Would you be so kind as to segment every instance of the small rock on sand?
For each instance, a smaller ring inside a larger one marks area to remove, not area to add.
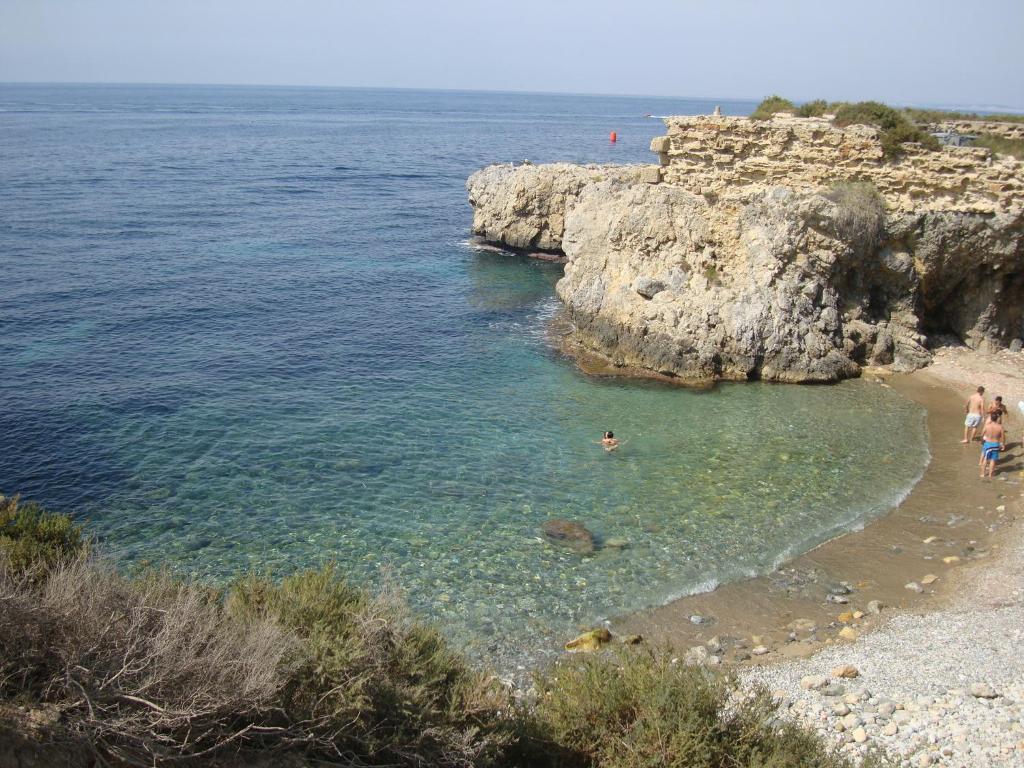
[[[854,665],[846,664],[834,668],[831,672],[831,677],[851,679],[859,676],[859,670]]]
[[[905,589],[906,589],[919,594],[924,591],[922,586],[916,582],[910,582],[905,585]]]
[[[976,698],[989,699],[997,698],[999,694],[987,683],[975,683],[970,686],[970,694]]]
[[[801,688],[805,690],[818,690],[825,687],[828,683],[828,678],[821,675],[809,675],[803,677],[800,682]]]

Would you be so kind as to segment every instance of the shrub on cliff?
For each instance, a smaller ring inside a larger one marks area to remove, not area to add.
[[[296,639],[271,619],[242,621],[225,614],[217,593],[200,586],[176,581],[161,573],[128,580],[109,566],[85,555],[53,565],[44,579],[34,579],[2,562],[0,568],[0,696],[26,704],[57,706],[66,729],[82,738],[82,746],[104,760],[129,765],[149,765],[170,758],[216,752],[225,746],[237,747],[266,733],[265,727],[278,725],[271,714],[287,677],[286,659],[296,648]]]
[[[898,156],[904,152],[904,144],[908,142],[916,142],[928,149],[937,150],[940,146],[938,140],[909,121],[904,113],[879,102],[868,101],[863,102],[839,104],[835,110],[834,125],[841,126],[859,124],[873,126],[879,128],[879,139],[885,156],[890,158]]]
[[[545,764],[567,768],[648,768],[655,765],[670,768],[813,768],[839,768],[850,764],[830,751],[816,735],[778,717],[778,706],[766,692],[758,691],[751,697],[737,697],[735,686],[709,670],[673,662],[669,652],[621,650],[612,656],[573,658],[537,678],[539,697],[533,717],[537,753],[550,755]]]
[[[885,233],[885,202],[878,190],[869,182],[847,182],[836,184],[824,195],[836,204],[836,215],[834,221],[837,237],[860,251],[869,252],[878,248],[884,239]]]
[[[227,608],[234,616],[279,622],[301,638],[301,651],[278,700],[290,721],[306,723],[322,758],[351,753],[370,765],[465,766],[491,764],[512,739],[511,700],[496,678],[476,671],[448,646],[437,630],[412,618],[402,600],[389,589],[376,595],[351,587],[339,578],[332,566],[320,570],[300,573],[276,584],[260,579],[245,579],[232,587]]]
[[[830,112],[831,107],[825,100],[819,99],[803,103],[796,111],[796,115],[800,117],[820,117],[825,114]]]
[[[1007,138],[991,134],[982,133],[978,135],[972,146],[982,147],[990,149],[996,156],[1001,155],[1010,156],[1019,159],[1024,159],[1024,140]]]
[[[773,95],[762,100],[750,115],[750,119],[759,120],[769,119],[774,113],[792,111],[795,109],[792,102],[777,95]]]
[[[84,551],[87,547],[81,527],[75,525],[67,515],[47,513],[35,502],[21,503],[19,496],[7,497],[0,496],[0,558],[4,559],[14,568],[20,570],[45,570]]]

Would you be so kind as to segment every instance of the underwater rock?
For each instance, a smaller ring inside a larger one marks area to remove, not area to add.
[[[568,547],[579,554],[588,554],[594,551],[595,546],[593,534],[583,525],[575,521],[560,519],[553,519],[543,522],[542,531],[548,539]]]

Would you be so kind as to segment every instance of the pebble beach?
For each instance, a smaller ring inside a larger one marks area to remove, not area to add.
[[[977,511],[1005,520],[991,548],[991,557],[951,575],[947,597],[940,608],[924,612],[902,612],[850,643],[828,645],[811,657],[745,668],[740,675],[745,686],[763,685],[781,701],[783,714],[813,727],[845,753],[855,757],[883,751],[903,766],[1024,766],[1024,550],[1022,472],[1015,466],[1005,466],[994,482],[998,484],[997,503]],[[990,356],[958,350],[940,352],[928,375],[959,391],[992,378],[1015,404],[1024,384],[1024,361],[1008,352]],[[1020,441],[1020,417],[1011,422],[1011,440]]]

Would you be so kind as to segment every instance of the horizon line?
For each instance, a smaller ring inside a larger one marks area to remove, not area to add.
[[[0,81],[0,86],[48,86],[175,87],[255,88],[281,89],[362,90],[532,95],[537,96],[576,96],[644,99],[674,99],[686,101],[703,101],[744,102],[756,104],[766,97],[707,95],[694,95],[619,93],[576,91],[543,91],[524,89],[503,89],[366,85],[351,85],[244,83],[198,82],[110,81],[89,80],[78,81],[25,80],[21,81]],[[933,102],[929,103],[903,103],[899,107],[926,108],[945,110],[968,110],[984,112],[997,112],[1024,113],[1024,108],[1003,104],[985,104],[977,105],[962,103]],[[805,103],[814,99],[792,99],[797,104]]]

